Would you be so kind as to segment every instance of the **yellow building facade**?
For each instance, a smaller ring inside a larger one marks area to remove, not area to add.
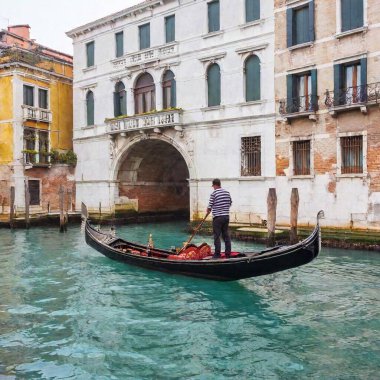
[[[69,193],[74,193],[74,176],[75,156],[71,154],[73,125],[72,106],[72,84],[73,70],[72,57],[40,45],[29,38],[29,25],[19,25],[0,31],[0,214],[9,214],[11,198],[11,186],[15,189],[14,211],[22,213],[25,208],[26,190],[29,194],[31,212],[36,213],[59,208],[58,192],[61,187]]]

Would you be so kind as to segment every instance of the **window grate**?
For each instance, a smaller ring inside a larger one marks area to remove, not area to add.
[[[255,137],[243,137],[241,140],[241,176],[261,176],[261,139],[260,135]]]
[[[348,137],[341,137],[341,158],[342,162],[341,171],[342,174],[348,174],[363,173],[363,140],[362,136],[352,136]]]
[[[294,170],[294,175],[310,175],[310,139],[305,141],[299,141],[293,142],[293,150]]]

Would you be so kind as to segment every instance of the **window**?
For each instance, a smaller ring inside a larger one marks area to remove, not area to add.
[[[317,70],[314,69],[303,73],[296,74],[292,74],[287,76],[287,100],[286,113],[311,112],[315,112],[318,108],[317,85]]]
[[[348,31],[354,29],[364,26],[364,11],[363,0],[341,0],[341,14],[342,32]]]
[[[24,159],[26,163],[30,163],[35,164],[39,163],[42,164],[49,164],[49,158],[48,154],[50,150],[49,149],[49,131],[45,130],[30,128],[24,128],[23,137],[24,155]]]
[[[207,71],[207,75],[208,97],[208,105],[209,107],[216,106],[220,105],[221,101],[221,78],[220,69],[219,65],[215,63],[215,64],[210,65]]]
[[[293,141],[293,157],[294,175],[310,175],[310,140],[303,141]]]
[[[243,137],[241,140],[241,176],[261,176],[261,138],[259,135],[254,137]]]
[[[341,105],[349,105],[366,101],[367,95],[367,58],[363,58],[358,61],[334,65],[334,105],[338,106]]]
[[[168,70],[164,73],[162,85],[163,91],[163,108],[165,109],[172,108],[176,107],[176,83],[174,75],[172,71]]]
[[[219,0],[214,0],[216,1],[209,2],[208,5],[208,30],[211,34],[211,32],[219,31],[220,29],[220,7]]]
[[[261,19],[260,18],[260,0],[245,0],[246,20],[246,22],[250,22]]]
[[[39,206],[40,204],[40,181],[38,180],[28,180],[28,186],[30,198],[29,204],[32,206]]]
[[[172,42],[175,41],[175,15],[170,15],[172,16],[165,17],[165,37],[166,43]]]
[[[93,41],[88,43],[87,42],[86,47],[87,63],[87,67],[91,67],[94,66],[95,61],[94,56],[95,42]]]
[[[39,108],[46,109],[48,109],[48,91],[44,89],[39,89],[38,92],[38,96]]]
[[[124,55],[124,35],[123,31],[122,31],[115,34],[115,39],[116,53],[116,57],[120,57]]]
[[[148,23],[140,26],[139,27],[139,36],[140,50],[148,48],[150,48],[150,24]]]
[[[114,116],[116,117],[127,114],[126,99],[126,94],[125,87],[122,81],[115,84],[114,101]]]
[[[34,106],[34,87],[26,85],[24,85],[23,88],[23,104],[29,106]]]
[[[94,125],[94,95],[92,91],[88,91],[86,97],[86,114],[87,118],[86,123],[87,121],[87,126],[91,126]]]
[[[363,136],[351,136],[349,137],[340,137],[341,149],[341,173],[346,174],[363,173]]]
[[[134,91],[135,97],[135,113],[139,114],[151,111],[155,109],[155,85],[152,77],[149,73],[145,73],[140,76],[136,83]]]
[[[245,79],[246,97],[246,101],[255,101],[261,99],[260,88],[261,84],[260,73],[260,60],[256,55],[252,55],[246,60],[245,65]]]
[[[315,37],[314,32],[314,1],[312,0],[305,5],[298,7],[291,8],[287,9],[287,46],[290,47],[295,45],[302,44],[307,42],[314,41]]]

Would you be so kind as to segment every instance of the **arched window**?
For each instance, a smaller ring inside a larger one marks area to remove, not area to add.
[[[246,97],[246,101],[253,101],[260,100],[261,96],[261,92],[260,89],[261,85],[260,72],[260,62],[259,58],[255,55],[251,55],[245,62],[245,83]]]
[[[214,63],[214,64],[210,65],[207,71],[208,98],[208,105],[209,107],[213,106],[217,106],[220,105],[221,101],[221,79],[220,68],[218,64]]]
[[[116,117],[127,114],[126,98],[126,94],[125,87],[123,83],[124,82],[117,82],[115,86],[114,99],[114,116]]]
[[[165,109],[172,108],[176,107],[176,83],[174,75],[172,71],[168,70],[164,73],[162,85],[163,91],[163,108]]]
[[[87,122],[87,126],[95,125],[94,124],[94,95],[92,91],[88,91],[86,95],[86,104]]]
[[[154,82],[152,77],[149,73],[145,73],[140,76],[136,83],[134,91],[135,105],[135,113],[139,114],[151,111],[155,109],[155,87]]]

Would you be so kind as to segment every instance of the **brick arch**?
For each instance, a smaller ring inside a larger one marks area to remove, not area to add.
[[[137,139],[130,142],[116,160],[114,168],[114,179],[117,183],[117,190],[118,196],[135,201],[138,206],[138,211],[143,213],[148,212],[179,212],[188,214],[190,207],[190,195],[189,184],[190,172],[188,163],[181,152],[172,143],[159,138],[151,138],[147,139]]]

